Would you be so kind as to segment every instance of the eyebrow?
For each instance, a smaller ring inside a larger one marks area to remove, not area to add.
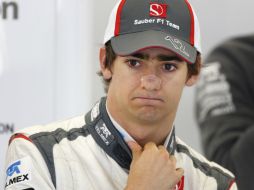
[[[156,56],[156,59],[160,61],[173,61],[171,60],[179,61],[183,61],[182,59],[175,55],[170,55],[170,56],[168,55],[160,54]],[[149,59],[149,55],[147,54],[140,53],[136,53],[128,56],[134,57],[140,59],[148,60]]]

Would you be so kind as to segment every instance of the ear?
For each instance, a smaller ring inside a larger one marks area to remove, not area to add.
[[[106,51],[105,47],[101,48],[100,49],[99,57],[100,61],[100,66],[102,74],[104,79],[111,79],[112,75],[112,73],[110,69],[106,67]]]
[[[192,75],[191,77],[187,79],[186,84],[186,86],[190,86],[194,85],[197,81],[199,77],[199,75]]]

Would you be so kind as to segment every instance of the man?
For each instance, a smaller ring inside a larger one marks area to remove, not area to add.
[[[7,172],[6,189],[23,189],[27,188],[40,189],[88,189],[163,190],[185,189],[194,190],[208,189],[231,190],[237,189],[232,174],[216,164],[210,162],[186,145],[178,138],[176,138],[173,124],[181,94],[185,85],[192,86],[196,81],[200,66],[200,45],[199,28],[197,18],[190,4],[185,0],[167,0],[160,3],[146,0],[123,0],[118,2],[112,12],[105,35],[104,43],[105,47],[101,48],[100,55],[101,74],[106,83],[107,97],[101,99],[87,114],[64,121],[42,126],[33,127],[23,130],[11,138],[7,158]]]
[[[252,181],[252,174],[254,166],[254,155],[253,151],[254,141],[254,82],[253,72],[254,74],[254,67],[253,63],[254,57],[254,35],[243,36],[228,40],[214,49],[207,58],[206,62],[207,66],[202,73],[200,82],[197,89],[197,119],[201,129],[203,145],[205,152],[208,157],[234,172],[237,184],[240,190],[250,189],[254,189],[254,185]]]

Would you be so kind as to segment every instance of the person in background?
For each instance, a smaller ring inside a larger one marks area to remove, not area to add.
[[[11,138],[6,160],[6,189],[27,189],[89,190],[93,189],[120,190],[205,190],[237,190],[233,174],[216,163],[210,162],[178,138],[175,134],[174,120],[182,92],[185,86],[191,86],[195,84],[201,67],[201,55],[199,26],[196,14],[187,0],[167,0],[163,1],[133,0],[122,0],[117,2],[111,14],[105,34],[104,45],[100,50],[100,74],[104,80],[107,96],[102,98],[87,114],[42,126],[36,126],[24,129],[17,133]]]
[[[200,80],[197,86],[196,96],[196,110],[197,120],[200,127],[203,147],[206,155],[208,158],[222,165],[232,171],[236,176],[236,182],[240,190],[254,189],[252,173],[254,168],[254,117],[254,34],[235,38],[226,41],[214,49],[209,55],[205,62],[206,67],[202,70]]]

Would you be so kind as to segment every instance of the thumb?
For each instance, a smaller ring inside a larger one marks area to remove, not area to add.
[[[184,172],[183,168],[177,168],[176,170],[178,181],[179,182],[184,174]]]
[[[127,143],[132,152],[133,160],[136,160],[140,155],[142,151],[142,147],[137,143],[134,141],[131,141],[127,142]]]

